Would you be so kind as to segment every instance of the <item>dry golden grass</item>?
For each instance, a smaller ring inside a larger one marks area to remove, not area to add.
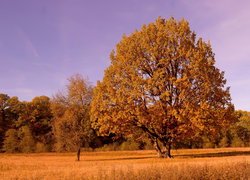
[[[157,158],[154,151],[124,151],[102,152],[83,152],[82,157],[80,162],[76,161],[75,153],[59,153],[21,154],[0,154],[0,179],[84,179],[250,179],[250,148],[222,148],[219,149],[173,150],[174,159],[163,159]]]

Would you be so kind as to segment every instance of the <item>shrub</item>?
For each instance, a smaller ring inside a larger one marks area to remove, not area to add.
[[[123,142],[120,146],[120,150],[139,150],[139,143],[136,142],[131,140],[130,140]]]

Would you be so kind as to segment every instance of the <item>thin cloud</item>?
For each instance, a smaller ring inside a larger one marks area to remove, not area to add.
[[[23,41],[24,45],[25,48],[27,53],[32,56],[36,58],[40,57],[40,56],[36,48],[32,42],[29,36],[19,27],[18,29],[18,33],[20,37]]]

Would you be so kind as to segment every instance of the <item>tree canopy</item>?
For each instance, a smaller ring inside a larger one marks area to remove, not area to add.
[[[168,19],[158,18],[155,22],[145,25],[128,36],[124,36],[110,55],[111,65],[106,69],[103,80],[97,84],[95,89],[91,107],[91,111],[93,126],[98,129],[102,134],[117,133],[128,135],[139,129],[151,140],[160,156],[171,157],[170,150],[173,145],[188,138],[204,134],[211,138],[217,136],[218,132],[223,131],[231,122],[235,120],[234,112],[234,108],[231,102],[229,90],[225,85],[226,81],[224,77],[224,72],[220,71],[215,65],[215,58],[210,44],[204,41],[200,38],[196,38],[196,34],[191,30],[187,21],[185,19],[178,21],[173,18]]]

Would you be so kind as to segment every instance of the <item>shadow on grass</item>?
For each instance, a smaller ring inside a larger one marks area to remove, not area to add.
[[[136,160],[149,159],[157,157],[155,156],[151,156],[149,157],[127,157],[121,158],[123,157],[119,158],[120,157],[116,158],[115,157],[111,158],[98,159],[94,159],[84,160],[85,161],[109,161],[124,160]]]
[[[213,152],[209,153],[193,154],[184,154],[176,155],[173,157],[188,158],[200,158],[215,157],[219,157],[234,156],[241,156],[250,155],[250,151],[233,151],[231,152],[219,152],[215,153]]]
[[[220,157],[237,156],[243,156],[250,155],[250,151],[232,151],[230,152],[213,152],[209,153],[191,154],[184,154],[174,155],[174,158],[199,158]],[[150,155],[152,156],[144,156],[140,157],[136,156],[126,157],[113,157],[97,159],[87,159],[83,161],[113,161],[130,160],[139,160],[148,159],[159,158],[155,155]]]

